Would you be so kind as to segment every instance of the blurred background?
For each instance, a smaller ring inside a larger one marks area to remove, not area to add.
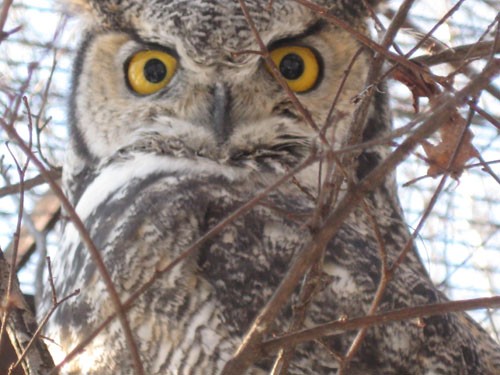
[[[474,116],[471,129],[474,134],[473,143],[492,170],[488,172],[473,158],[459,180],[449,179],[417,241],[421,256],[434,282],[453,300],[496,295],[500,294],[500,120],[500,80],[496,79],[482,94],[477,104],[485,113]],[[33,144],[36,151],[57,174],[63,160],[67,126],[65,106],[69,93],[71,67],[75,49],[80,37],[75,21],[62,16],[52,0],[14,0],[4,31],[21,28],[0,43],[0,109],[3,119],[16,122],[16,129],[28,139],[27,110],[20,102],[21,94],[28,98],[33,118]],[[40,184],[37,170],[30,165],[24,179],[30,183],[25,194],[23,217],[23,241],[20,245],[19,275],[23,290],[28,293],[34,293],[36,268],[44,248],[56,249],[57,237],[53,228],[57,221],[58,206],[48,191],[47,185]],[[500,5],[498,0],[462,0],[459,9],[434,32],[434,38],[414,55],[436,53],[444,49],[475,43],[482,40],[493,40],[498,29]],[[20,196],[16,193],[19,176],[15,162],[22,164],[25,158],[0,130],[0,247],[9,254],[18,221]],[[401,200],[404,206],[410,229],[416,227],[436,189],[440,179],[426,177],[428,167],[421,157],[424,151],[420,150],[399,167],[398,174]],[[397,43],[404,52],[408,51],[458,2],[444,0],[416,1],[405,26],[398,35]],[[412,96],[408,89],[392,79],[390,85],[395,127],[403,126],[414,117]],[[436,65],[431,68],[433,73],[442,76],[454,75],[455,87],[459,89],[486,64],[487,56],[464,66],[460,63]],[[499,342],[500,310],[480,310],[471,313]],[[401,1],[389,1],[379,18],[386,26]],[[425,109],[425,101],[421,99],[421,108]],[[462,115],[467,118],[467,108]],[[19,105],[19,111],[12,110]]]

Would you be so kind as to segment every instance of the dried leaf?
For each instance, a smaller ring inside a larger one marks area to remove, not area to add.
[[[458,179],[462,173],[468,160],[478,156],[478,152],[472,144],[473,134],[469,129],[466,129],[467,123],[465,119],[455,110],[449,117],[447,122],[440,129],[440,141],[436,146],[426,140],[422,141],[422,145],[426,154],[429,165],[427,175],[433,177],[448,172],[454,179]],[[421,65],[421,70],[417,71],[402,67],[397,67],[393,73],[393,77],[407,86],[413,94],[413,105],[415,112],[419,112],[419,98],[423,97],[427,97],[431,106],[435,104],[436,98],[441,92],[438,83],[445,84],[443,81],[436,82],[434,77],[431,76],[429,68],[425,66]],[[450,162],[454,158],[453,163]]]
[[[399,66],[396,68],[392,74],[393,78],[407,86],[412,93],[413,97],[413,108],[417,114],[419,111],[419,98],[424,97],[431,98],[436,96],[441,92],[439,87],[429,73],[428,67],[421,65],[422,68],[418,73],[405,67]]]
[[[427,156],[429,167],[427,172],[428,176],[435,177],[448,171],[453,179],[458,179],[462,173],[468,160],[479,155],[472,143],[473,133],[468,129],[466,129],[467,123],[465,119],[461,117],[459,113],[455,111],[449,118],[447,122],[440,128],[440,136],[441,140],[436,146],[425,140],[421,143]],[[452,164],[450,160],[455,156]],[[455,149],[459,148],[455,155]],[[459,143],[464,133],[461,143]]]

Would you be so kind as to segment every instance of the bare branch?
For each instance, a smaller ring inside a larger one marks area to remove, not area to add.
[[[9,294],[6,287],[10,274],[10,267],[0,251],[0,297],[3,302],[4,313],[9,310],[9,316],[6,322],[6,329],[11,342],[15,349],[26,375],[45,375],[54,368],[54,364],[50,355],[43,341],[35,337],[35,333],[37,326],[35,319],[19,288],[18,282],[16,277],[13,283]],[[24,350],[32,339],[34,338],[31,345],[32,349],[23,354]]]
[[[38,176],[28,179],[23,182],[25,190],[29,190],[33,188],[47,183],[45,179],[42,175],[38,175]],[[10,195],[19,193],[20,183],[17,183],[0,188],[0,198]],[[48,173],[53,179],[58,180],[61,178],[62,172],[61,168],[56,169],[48,170]]]
[[[49,310],[41,321],[36,330],[33,334],[30,340],[24,347],[24,349],[19,357],[18,361],[13,365],[12,370],[21,364],[25,357],[27,357],[30,350],[39,340],[40,342],[41,332],[52,315],[59,306],[71,298],[76,296],[79,294],[79,290],[76,290],[68,295],[59,300],[54,286],[51,267],[50,258],[47,257],[48,268],[49,274],[49,282],[51,286],[52,290],[53,304],[50,310]],[[51,358],[52,365],[49,370],[54,371],[54,365]]]
[[[183,261],[191,256],[203,246],[208,241],[218,234],[231,223],[246,214],[251,210],[271,193],[295,176],[295,175],[309,166],[320,158],[313,149],[311,155],[293,170],[281,177],[254,197],[230,214],[197,240],[187,249],[163,268],[156,271],[154,275],[129,297],[123,304],[123,310],[127,311],[131,308],[138,297],[145,293],[154,282],[162,275],[167,273]],[[84,347],[96,337],[118,314],[116,312],[105,320],[86,338],[79,343],[66,357],[64,362],[68,362],[78,355]],[[63,363],[56,365],[56,370],[62,367]],[[49,375],[56,374],[52,371]]]
[[[229,375],[244,372],[258,356],[260,343],[268,330],[270,322],[274,320],[295,289],[296,286],[308,268],[314,263],[328,241],[335,235],[345,219],[361,199],[369,192],[378,187],[388,173],[394,170],[399,163],[418,145],[421,140],[426,138],[442,125],[450,112],[454,111],[456,107],[464,103],[469,96],[474,95],[481,91],[500,70],[500,66],[494,61],[486,67],[482,73],[454,96],[446,94],[441,98],[440,104],[433,108],[432,113],[427,113],[416,118],[424,121],[390,156],[350,190],[346,196],[340,201],[336,209],[332,211],[326,220],[324,226],[311,240],[308,246],[300,251],[271,299],[257,316],[233,358],[228,362],[223,371],[222,375]]]
[[[456,63],[463,62],[465,58],[472,59],[484,58],[493,52],[496,53],[500,53],[500,46],[496,46],[494,41],[486,41],[484,42],[475,43],[452,48],[451,48],[435,54],[422,55],[411,59],[412,61],[430,66],[446,63]]]
[[[258,356],[263,357],[274,354],[279,350],[287,345],[297,345],[303,342],[315,340],[322,337],[342,334],[350,330],[355,330],[397,321],[413,319],[462,311],[500,307],[500,296],[439,303],[435,304],[412,307],[356,318],[328,323],[309,329],[294,333],[289,334],[264,342],[259,349]]]
[[[4,37],[5,33],[4,30],[10,8],[13,2],[13,0],[4,0],[2,6],[2,8],[0,12],[0,44]]]
[[[56,180],[52,179],[50,173],[42,163],[25,143],[14,127],[0,120],[0,125],[17,144],[26,155],[29,155],[33,163],[44,177],[61,202],[62,207],[63,207],[78,231],[82,239],[90,253],[103,280],[111,297],[111,300],[119,316],[125,335],[128,347],[130,351],[135,370],[138,375],[144,374],[143,368],[136,343],[131,331],[131,329],[118,294],[110,277],[100,253],[94,244],[83,223]]]

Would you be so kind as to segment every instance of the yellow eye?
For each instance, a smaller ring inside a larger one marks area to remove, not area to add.
[[[132,56],[127,66],[127,79],[131,89],[138,94],[143,95],[149,95],[154,93],[165,87],[171,80],[177,68],[177,59],[170,54],[163,51],[155,50],[141,51]]]
[[[299,46],[286,46],[273,49],[270,54],[273,61],[278,68],[281,74],[286,81],[290,89],[295,92],[300,93],[307,91],[313,88],[319,79],[320,73],[320,64],[316,55],[310,48]]]

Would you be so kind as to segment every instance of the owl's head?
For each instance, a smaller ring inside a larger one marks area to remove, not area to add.
[[[176,140],[196,154],[217,160],[232,160],[268,150],[288,150],[305,154],[309,145],[318,137],[318,132],[310,126],[265,62],[257,39],[238,1],[186,0],[80,0],[70,2],[87,20],[84,36],[75,65],[71,108],[73,147],[81,158],[90,161],[103,160],[149,133],[159,134],[166,139]],[[246,0],[250,18],[284,81],[313,119],[318,128],[328,128],[328,137],[335,143],[343,140],[349,132],[349,125],[355,106],[353,99],[363,90],[367,69],[368,52],[359,53],[361,46],[349,33],[325,21],[319,14],[294,1],[284,0]],[[362,1],[324,0],[315,2],[348,21],[362,33],[366,32]],[[334,99],[336,103],[331,123],[326,123]]]

